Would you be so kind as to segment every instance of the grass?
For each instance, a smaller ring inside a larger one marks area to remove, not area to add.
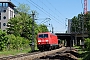
[[[0,51],[0,57],[7,56],[9,56],[21,54],[30,53],[31,52],[31,48],[29,46],[29,48],[21,50],[17,50],[5,51]],[[35,47],[35,51],[39,50],[38,49],[36,45]]]
[[[0,57],[9,56],[21,54],[30,53],[31,52],[31,48],[29,47],[26,49],[20,50],[16,50],[4,51],[0,51]],[[35,51],[39,50],[38,49],[36,45],[35,47]]]
[[[1,51],[0,53],[0,57],[13,55],[21,54],[30,52],[32,50],[29,48],[27,49],[22,50],[18,50],[6,51]]]
[[[80,60],[82,60],[82,58],[77,59]]]

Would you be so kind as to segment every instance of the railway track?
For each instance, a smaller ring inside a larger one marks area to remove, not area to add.
[[[74,48],[69,49],[71,48],[69,47],[68,46],[65,50],[57,52],[56,53],[45,56],[38,58],[40,59],[34,59],[37,60],[56,60],[54,59],[61,60],[78,60],[77,56],[76,58],[76,53],[78,55],[75,50]]]
[[[39,59],[41,57],[45,56],[56,53],[57,52],[62,51],[66,49],[66,47],[63,47],[61,48],[49,51],[42,52],[38,51],[40,52],[35,52],[31,53],[23,54],[13,56],[1,57],[0,60],[30,60]]]

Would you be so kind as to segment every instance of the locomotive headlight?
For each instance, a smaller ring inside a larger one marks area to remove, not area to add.
[[[38,42],[41,42],[41,40],[38,40]]]
[[[48,40],[45,41],[48,42]]]

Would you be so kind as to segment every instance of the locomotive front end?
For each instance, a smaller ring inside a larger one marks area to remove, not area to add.
[[[37,42],[37,46],[39,50],[45,50],[50,47],[49,41],[49,37],[48,33],[42,33],[38,34]]]

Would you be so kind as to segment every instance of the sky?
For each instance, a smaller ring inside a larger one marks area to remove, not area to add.
[[[82,12],[83,12],[84,4],[84,0],[11,0],[11,2],[17,6],[20,4],[18,3],[24,4],[28,4],[30,7],[30,11],[34,10],[35,11],[37,12],[35,19],[38,19],[34,21],[38,24],[44,24],[48,27],[49,31],[50,31],[53,26],[54,30],[54,33],[58,33],[56,32],[61,33],[65,33],[67,29],[67,26],[66,26],[68,23],[68,19],[70,19],[74,17],[75,16],[76,16]],[[90,11],[90,0],[88,0],[88,11]]]

